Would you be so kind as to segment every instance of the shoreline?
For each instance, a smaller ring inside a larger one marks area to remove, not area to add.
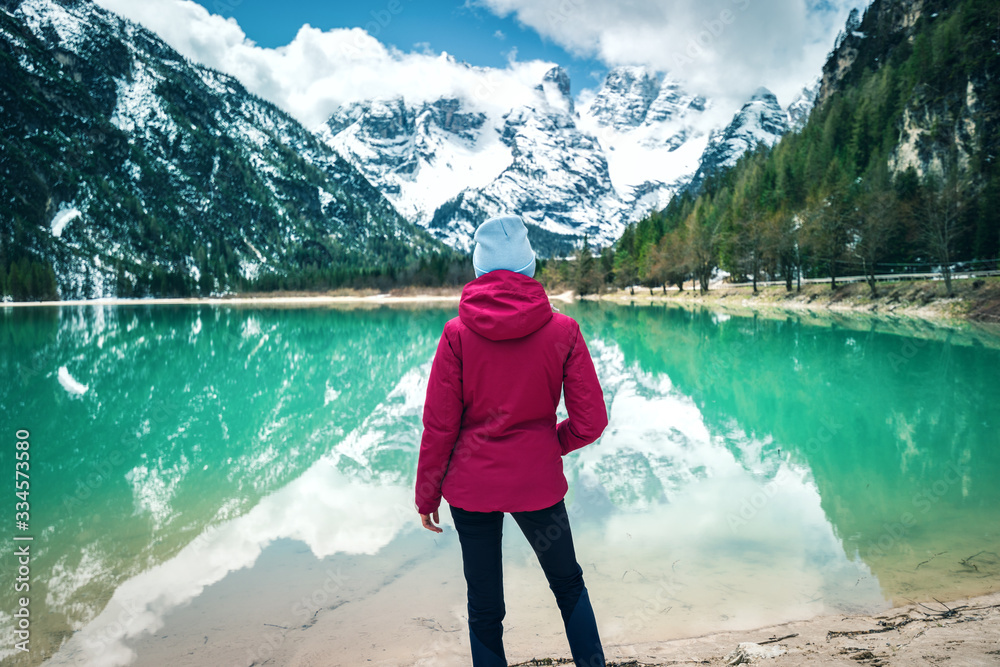
[[[712,633],[702,636],[630,646],[631,656],[611,646],[605,651],[610,665],[652,667],[681,664],[731,665],[760,663],[782,667],[842,665],[930,665],[945,662],[952,665],[1000,665],[1000,593],[995,588],[992,592],[978,596],[942,602],[915,603],[888,610],[882,614],[827,615],[742,631]],[[526,661],[517,665],[560,664],[556,662]]]
[[[668,304],[689,307],[694,306],[731,311],[784,313],[863,314],[891,318],[907,318],[949,324],[1000,324],[1000,277],[955,279],[953,297],[944,296],[941,281],[923,280],[880,284],[880,295],[872,299],[866,283],[847,283],[832,291],[827,283],[803,284],[801,291],[786,291],[783,285],[762,286],[755,296],[748,285],[715,284],[706,294],[691,290],[637,288],[634,294],[625,289],[580,297],[572,291],[548,292],[549,299],[566,303],[577,301],[597,301],[627,305]],[[0,302],[1,307],[48,307],[170,305],[275,305],[282,306],[448,304],[460,300],[462,287],[432,288],[407,287],[388,291],[344,289],[327,292],[288,292],[232,294],[204,297],[158,297],[128,298],[108,297],[59,301]]]
[[[457,548],[442,548],[409,563],[410,569],[399,576],[360,576],[361,561],[354,558],[334,567],[309,567],[313,555],[288,541],[281,566],[262,576],[247,569],[239,579],[212,585],[209,596],[201,596],[164,619],[165,623],[127,643],[137,664],[169,664],[182,654],[188,667],[278,665],[286,667],[354,667],[363,663],[385,667],[468,667],[470,653],[464,585]],[[608,667],[665,667],[678,664],[724,666],[750,663],[754,653],[779,655],[751,662],[778,667],[864,665],[879,667],[946,664],[957,665],[1000,665],[1000,588],[993,579],[968,596],[916,596],[911,604],[894,608],[892,603],[842,612],[835,606],[812,616],[804,608],[778,610],[761,599],[757,614],[728,617],[707,599],[705,609],[693,608],[681,599],[648,590],[632,597],[631,606],[597,610]],[[561,621],[542,579],[530,561],[522,569],[511,560],[515,575],[506,582],[508,606],[504,637],[510,667],[542,665],[572,665]],[[305,602],[321,583],[324,571],[344,580],[326,596]],[[589,587],[600,598],[607,595],[598,578]],[[433,582],[435,595],[427,596],[427,581]],[[220,618],[207,631],[205,618]],[[734,662],[741,647],[748,659]],[[300,614],[290,600],[306,605]],[[274,600],[274,605],[259,605],[261,599]],[[618,588],[617,576],[608,581]]]
[[[879,284],[879,296],[872,298],[867,284],[862,282],[843,284],[833,291],[827,283],[812,283],[803,285],[800,291],[787,291],[783,285],[762,286],[755,295],[749,285],[715,284],[705,295],[696,290],[658,289],[636,289],[634,295],[627,289],[582,298],[590,300],[624,303],[673,304],[685,306],[695,305],[712,308],[740,309],[746,311],[860,313],[894,318],[903,317],[946,323],[1000,324],[1000,277],[990,277],[981,279],[966,278],[953,280],[953,296],[949,297],[943,293],[943,282],[934,280],[903,281]]]
[[[108,297],[60,301],[3,302],[0,306],[7,307],[45,307],[90,306],[181,305],[317,305],[340,304],[408,304],[459,301],[460,291],[453,294],[433,294],[429,293],[411,294],[376,293],[369,294],[361,292],[353,294],[313,294],[299,293],[275,295],[268,294],[232,295],[209,297],[168,297],[128,298]]]
[[[743,664],[772,665],[776,667],[833,666],[906,667],[920,665],[986,666],[1000,664],[1000,592],[995,587],[987,594],[953,600],[919,602],[871,613],[823,614],[803,619],[758,625],[655,640],[624,641],[614,631],[617,619],[599,617],[608,667],[667,667],[673,665],[707,665],[719,667]],[[234,667],[251,667],[262,664],[256,658],[287,667],[354,667],[362,663],[388,667],[468,667],[470,651],[464,604],[456,602],[465,589],[460,585],[447,595],[456,599],[429,601],[429,607],[420,617],[400,608],[398,593],[412,594],[413,590],[375,592],[349,620],[338,615],[338,603],[319,610],[305,624],[264,624],[269,635],[265,652],[252,658],[245,650],[249,636],[225,633],[211,637],[215,646],[203,644],[203,632],[192,626],[186,642],[175,634],[177,627],[157,631],[162,639],[146,637],[135,664],[164,664],[185,653],[189,667],[217,666],[222,655],[235,658]],[[532,609],[529,618],[518,612],[507,616],[504,637],[509,666],[573,665],[560,623],[554,622],[551,605]],[[662,626],[659,635],[670,637],[671,611],[640,603],[635,619],[648,638],[651,623]],[[394,621],[391,631],[382,624],[391,617]]]
[[[980,289],[956,280],[956,298],[928,298],[925,290],[942,288],[932,280],[897,285],[898,289],[908,290],[909,299],[900,298],[900,293],[884,289],[879,299],[874,301],[867,296],[867,286],[860,283],[845,285],[832,292],[827,284],[806,284],[801,292],[786,292],[783,286],[768,286],[754,297],[747,286],[717,285],[704,295],[690,290],[680,293],[675,289],[649,291],[647,287],[632,294],[625,290],[581,297],[571,290],[547,293],[551,303],[597,302],[632,307],[672,307],[710,311],[722,317],[736,316],[780,320],[794,318],[803,324],[840,328],[869,333],[892,333],[956,343],[1000,347],[1000,281],[999,277]],[[387,307],[412,309],[457,307],[463,288],[399,288],[386,293],[373,290],[340,290],[324,293],[298,292],[276,293],[251,293],[210,297],[144,298],[104,298],[84,300],[34,302],[0,302],[0,308],[48,308],[102,306],[223,306],[241,308],[329,308],[363,309]],[[962,292],[977,292],[974,299]]]

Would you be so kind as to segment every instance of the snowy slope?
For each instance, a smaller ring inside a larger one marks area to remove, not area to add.
[[[704,98],[686,92],[680,83],[667,76],[661,76],[642,67],[620,67],[609,72],[604,83],[592,100],[583,105],[579,122],[582,128],[598,137],[607,159],[612,180],[616,189],[629,211],[627,221],[637,220],[653,209],[663,208],[674,194],[684,185],[699,166],[699,159],[707,144],[708,133],[698,128],[700,117],[709,105]]]
[[[701,157],[700,164],[688,187],[696,192],[708,177],[728,167],[732,167],[745,152],[753,149],[759,144],[772,145],[788,131],[789,121],[788,113],[781,107],[776,98],[768,89],[760,87],[725,128],[712,132],[707,145]]]
[[[487,216],[508,211],[519,211],[533,228],[532,239],[544,254],[562,254],[587,235],[595,245],[611,244],[626,224],[663,205],[695,173],[708,136],[694,126],[708,105],[705,99],[686,93],[678,82],[635,66],[612,70],[597,93],[584,101],[573,100],[569,76],[558,66],[549,70],[507,110],[458,97],[415,104],[401,98],[369,101],[342,106],[317,133],[321,140],[359,168],[406,218],[455,248],[468,249],[475,226]]]
[[[476,225],[487,217],[507,211],[517,211],[533,229],[532,244],[544,255],[563,254],[583,235],[588,235],[598,245],[610,244],[620,235],[625,208],[612,183],[605,158],[596,139],[580,130],[569,111],[571,100],[540,90],[537,105],[516,107],[504,116],[500,139],[512,155],[511,164],[495,179],[483,187],[464,189],[457,197],[438,209],[428,224],[428,231],[455,247],[468,247]]]
[[[18,249],[53,267],[61,298],[222,292],[242,288],[259,277],[296,275],[312,266],[345,266],[401,262],[413,252],[437,246],[422,232],[405,221],[363,175],[282,110],[248,93],[236,79],[187,61],[148,30],[86,1],[7,0],[0,15],[0,51],[15,56],[5,60],[0,104],[4,109],[0,149],[9,173],[0,186],[0,196],[11,204],[11,216],[0,219],[0,234],[23,245]]]
[[[321,139],[352,163],[362,168],[366,174],[393,203],[403,216],[414,222],[427,222],[438,207],[466,188],[485,186],[496,178],[512,161],[511,150],[501,142],[498,124],[483,112],[467,109],[462,100],[453,98],[411,105],[401,98],[352,104],[339,109],[317,133]]]
[[[803,88],[800,92],[785,109],[788,119],[788,128],[790,132],[795,132],[801,129],[805,124],[815,104],[818,97],[821,84],[821,80],[818,76],[813,82]]]

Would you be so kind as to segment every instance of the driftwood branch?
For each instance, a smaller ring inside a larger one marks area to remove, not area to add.
[[[939,601],[934,600],[945,607],[945,611],[937,611],[920,603],[915,603],[931,611],[929,612],[917,611],[924,617],[900,616],[878,621],[881,627],[865,630],[841,631],[828,631],[827,639],[838,637],[852,637],[884,633],[899,629],[913,622],[926,622],[961,617],[962,612],[1000,608],[1000,604],[971,608],[966,605],[950,608]],[[901,619],[896,623],[894,619]]]

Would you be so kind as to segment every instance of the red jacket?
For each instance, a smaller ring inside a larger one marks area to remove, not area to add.
[[[442,495],[451,505],[470,511],[531,511],[551,506],[564,497],[568,487],[562,468],[562,456],[597,440],[608,423],[603,394],[578,324],[570,317],[554,312],[541,285],[532,278],[510,271],[496,269],[468,283],[462,293],[458,317],[446,323],[430,373],[423,416],[423,430],[416,481],[416,504],[419,512],[426,515],[438,509]],[[557,424],[556,411],[563,390],[568,418]]]

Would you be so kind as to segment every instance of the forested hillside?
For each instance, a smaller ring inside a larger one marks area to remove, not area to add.
[[[204,295],[247,290],[296,289],[441,280],[458,265],[453,253],[401,218],[392,206],[361,174],[286,113],[250,93],[234,78],[187,61],[152,33],[85,0],[0,0],[0,296],[16,300],[105,297]]]
[[[852,13],[825,66],[818,101],[802,131],[788,134],[771,148],[761,145],[731,168],[708,179],[700,191],[675,197],[665,209],[629,227],[616,244],[610,278],[620,285],[668,285],[696,279],[703,291],[719,269],[740,280],[783,279],[790,290],[796,277],[829,277],[836,288],[836,276],[942,270],[950,293],[950,271],[964,267],[995,268],[1000,249],[1000,170],[996,164],[1000,147],[1000,8],[994,0],[875,0],[863,15]]]

